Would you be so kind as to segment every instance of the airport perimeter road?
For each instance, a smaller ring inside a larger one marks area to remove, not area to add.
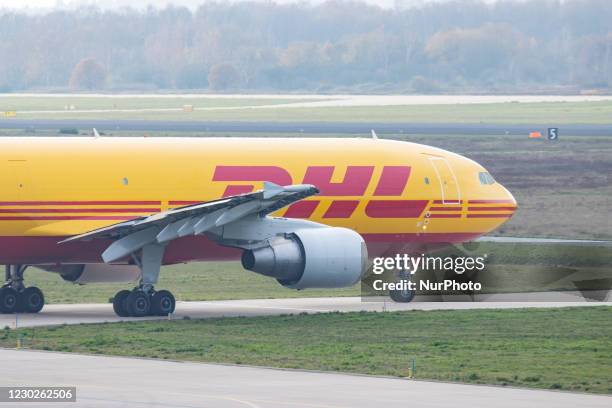
[[[173,319],[180,319],[186,316],[193,318],[203,318],[245,316],[257,316],[308,313],[335,312],[423,310],[480,309],[489,309],[543,307],[596,306],[608,305],[612,307],[612,302],[588,302],[577,292],[542,292],[544,293],[480,295],[489,301],[483,302],[424,302],[427,298],[417,297],[415,303],[401,304],[390,301],[381,301],[367,302],[358,297],[266,299],[216,301],[186,302],[178,302]],[[110,304],[59,304],[47,305],[39,314],[7,315],[0,314],[0,328],[7,326],[12,328],[68,324],[95,323],[153,319],[167,319],[168,317],[122,318],[115,315]]]
[[[254,122],[232,121],[225,122],[133,120],[64,120],[30,119],[6,119],[0,121],[0,128],[9,129],[27,129],[31,130],[76,128],[83,132],[87,132],[94,128],[100,131],[170,131],[276,133],[321,134],[329,133],[340,134],[362,134],[369,137],[371,129],[375,129],[378,134],[458,134],[481,135],[518,135],[525,136],[530,132],[536,130],[545,132],[548,127],[556,124],[511,125],[507,124],[415,123],[323,122],[280,122],[258,121]],[[562,135],[585,136],[612,136],[612,125],[565,124],[558,126]]]
[[[227,408],[265,408],[309,407],[318,408],[347,407],[353,408],[370,407],[425,407],[514,408],[518,407],[595,408],[612,406],[612,397],[606,396],[485,386],[466,385],[353,375],[208,364],[42,352],[23,350],[19,351],[0,349],[0,376],[2,386],[77,386],[77,402],[61,405],[73,407],[161,407],[200,408],[204,407]],[[27,407],[42,406],[38,404],[19,403],[11,406]]]

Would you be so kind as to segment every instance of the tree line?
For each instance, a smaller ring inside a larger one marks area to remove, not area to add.
[[[104,90],[208,89],[218,91],[391,92],[398,93],[473,92],[572,92],[612,89],[612,3],[608,0],[534,0],[518,2],[501,0],[491,4],[476,0],[424,4],[414,7],[387,9],[352,1],[330,1],[316,6],[307,3],[279,4],[264,2],[240,3],[205,3],[193,11],[185,8],[100,10],[92,7],[35,14],[0,10],[0,91],[87,89]]]

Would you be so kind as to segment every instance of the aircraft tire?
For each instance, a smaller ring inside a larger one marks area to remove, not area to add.
[[[150,314],[156,316],[166,316],[174,312],[176,303],[175,299],[171,292],[166,290],[162,290],[155,292],[151,299],[151,307]]]
[[[150,309],[151,304],[149,296],[141,290],[133,290],[127,297],[125,302],[129,315],[133,317],[141,317],[149,315]]]
[[[43,292],[39,288],[35,287],[29,287],[19,294],[19,311],[27,313],[37,313],[41,311],[44,306],[45,302]]]
[[[116,315],[120,317],[127,317],[130,315],[127,309],[126,301],[131,292],[127,290],[122,290],[117,292],[113,298],[113,309]]]
[[[414,299],[415,295],[415,291],[413,290],[393,290],[388,292],[391,299],[395,302],[402,303],[408,303],[412,301]]]
[[[9,287],[0,288],[0,312],[9,314],[17,312],[19,307],[19,293],[15,290]]]
[[[390,298],[395,302],[400,303],[409,303],[414,299],[416,292],[415,290],[411,290],[405,289],[407,290],[390,290],[389,293]],[[399,271],[397,278],[398,283],[404,280],[410,280],[410,275],[406,271],[402,270],[403,271]]]

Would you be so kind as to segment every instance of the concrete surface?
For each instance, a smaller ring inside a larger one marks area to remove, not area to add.
[[[178,302],[174,318],[179,320],[185,316],[193,318],[205,318],[231,316],[254,316],[327,312],[377,311],[474,309],[545,307],[591,306],[604,305],[612,306],[612,302],[597,302],[587,301],[577,292],[545,292],[543,293],[487,295],[479,295],[481,302],[425,302],[426,298],[417,296],[416,301],[408,304],[401,304],[390,301],[363,301],[358,297],[265,299],[214,301],[188,302]],[[0,315],[0,328],[7,326],[12,328],[16,326],[25,327],[51,325],[125,321],[151,319],[165,319],[169,317],[122,318],[115,315],[110,304],[47,304],[39,314]]]
[[[595,408],[612,406],[612,397],[561,392],[432,382],[364,376],[209,364],[43,352],[22,350],[18,351],[0,349],[0,375],[2,386],[77,386],[77,403],[42,403],[0,404],[0,406],[33,407],[43,406],[90,407],[127,407],[236,408],[240,407],[261,408],[311,407],[317,408],[348,407],[352,408],[369,407],[413,407],[426,408],[443,407],[496,408],[537,407],[573,408],[586,407]]]

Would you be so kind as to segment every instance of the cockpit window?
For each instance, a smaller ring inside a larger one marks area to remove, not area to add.
[[[487,172],[480,172],[479,175],[479,179],[481,184],[486,185],[494,184],[495,182],[494,178]]]

